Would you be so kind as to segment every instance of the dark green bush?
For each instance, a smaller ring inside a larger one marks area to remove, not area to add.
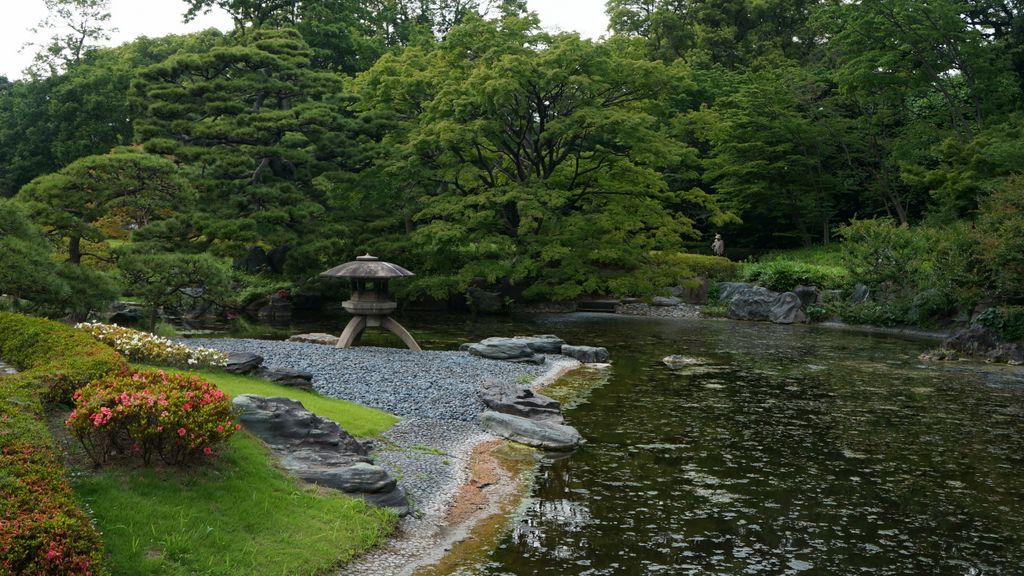
[[[815,286],[823,290],[842,289],[849,286],[850,280],[847,272],[843,267],[812,264],[782,260],[745,264],[743,270],[743,279],[748,282],[755,282],[771,290],[780,292],[789,291],[798,285]]]
[[[0,495],[3,513],[0,517],[0,574],[91,574],[98,576],[106,573],[100,563],[102,556],[101,539],[88,517],[77,506],[64,470],[60,465],[55,444],[44,421],[44,405],[48,402],[69,400],[73,391],[94,379],[126,367],[123,357],[86,334],[56,322],[9,313],[0,313],[0,358],[22,370],[17,375],[0,377]]]
[[[1014,305],[1009,305],[989,308],[984,311],[975,319],[976,323],[990,330],[1006,340],[1015,341],[1024,340],[1024,306]]]
[[[843,261],[852,277],[875,291],[881,289],[887,292],[910,290],[914,289],[918,273],[924,261],[925,245],[923,237],[906,225],[899,225],[887,218],[867,220],[855,220],[839,230],[843,240]]]
[[[989,282],[989,288],[994,290],[994,296],[1000,301],[1019,304],[1024,303],[1024,232],[1024,176],[1017,176],[1009,179],[1004,187],[981,201],[976,232],[976,238],[978,242],[978,255]]]

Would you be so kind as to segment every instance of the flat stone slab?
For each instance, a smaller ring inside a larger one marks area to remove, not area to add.
[[[247,374],[257,369],[262,363],[264,359],[261,355],[245,352],[229,352],[225,370],[232,373],[241,374]]]
[[[286,340],[290,342],[294,342],[318,344],[330,346],[336,346],[340,337],[325,333],[306,333],[291,336]]]
[[[564,420],[559,402],[541,394],[533,392],[529,388],[506,382],[495,380],[489,380],[479,389],[479,396],[483,402],[490,410],[536,420],[562,424]]]
[[[582,438],[576,429],[570,426],[548,422],[537,421],[517,416],[491,411],[486,411],[480,415],[481,426],[486,430],[511,441],[542,449],[556,451],[572,451],[582,442]]]
[[[313,374],[306,371],[287,369],[269,369],[264,367],[260,367],[253,372],[252,375],[283,386],[291,387],[306,390],[313,390]]]
[[[528,358],[536,354],[524,341],[512,338],[489,338],[477,343],[464,345],[465,350],[474,355],[491,359],[506,360],[522,358]]]
[[[410,511],[405,493],[385,470],[371,463],[366,447],[333,421],[317,416],[305,409],[300,402],[284,398],[242,394],[231,400],[243,426],[269,446],[280,458],[281,466],[290,473],[305,481],[342,491],[350,495],[362,498],[375,505],[393,508],[402,516]]]

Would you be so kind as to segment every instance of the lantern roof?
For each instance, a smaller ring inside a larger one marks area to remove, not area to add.
[[[324,278],[381,279],[414,276],[415,274],[402,267],[392,263],[383,261],[376,257],[368,254],[356,258],[356,260],[345,263],[318,274]]]

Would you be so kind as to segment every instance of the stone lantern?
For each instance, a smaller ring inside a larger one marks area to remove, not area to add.
[[[352,294],[350,299],[343,302],[343,308],[353,316],[342,333],[337,344],[337,348],[348,348],[358,343],[363,332],[368,327],[377,327],[395,334],[411,350],[420,351],[421,349],[409,332],[389,315],[397,308],[397,303],[388,295],[388,280],[392,278],[415,276],[412,272],[392,263],[380,261],[377,257],[366,254],[353,261],[337,266],[320,274],[321,278],[346,278],[352,281]]]

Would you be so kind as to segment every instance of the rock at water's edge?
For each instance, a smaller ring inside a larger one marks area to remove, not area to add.
[[[481,425],[485,430],[512,441],[547,450],[560,451],[569,451],[575,449],[583,439],[574,427],[547,422],[536,421],[521,417],[492,411],[482,413],[480,419]]]
[[[561,349],[561,354],[567,356],[571,357],[584,363],[604,363],[609,361],[609,354],[606,348],[602,347],[580,346],[563,345]]]
[[[488,338],[480,342],[465,345],[466,351],[474,355],[491,359],[505,360],[519,358],[527,358],[534,355],[534,352],[524,341],[512,338]]]
[[[802,309],[802,300],[798,295],[792,292],[787,292],[778,295],[769,311],[768,319],[774,323],[787,324],[807,322],[808,318]]]
[[[533,392],[528,388],[509,383],[496,380],[491,380],[484,383],[477,393],[482,401],[490,410],[540,421],[544,421],[562,424],[564,420],[559,402],[541,394]]]
[[[691,366],[696,366],[706,364],[706,361],[702,359],[678,355],[671,355],[663,358],[661,362],[671,369],[676,369]]]

